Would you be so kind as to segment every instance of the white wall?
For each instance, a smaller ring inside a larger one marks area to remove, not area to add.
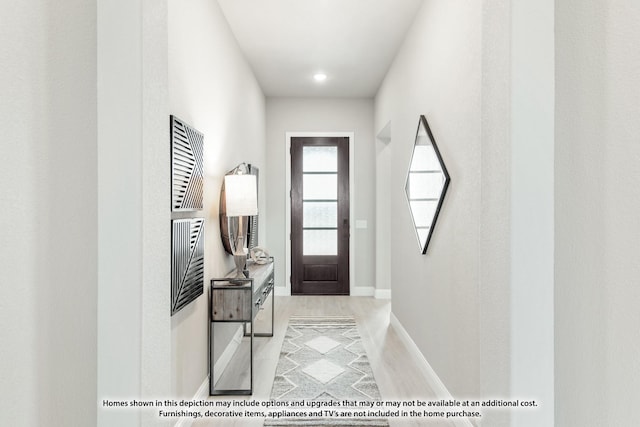
[[[97,2],[97,112],[98,116],[97,187],[98,217],[97,231],[98,241],[98,318],[97,393],[99,409],[97,426],[169,425],[171,420],[157,420],[155,411],[114,410],[100,407],[103,399],[151,398],[170,395],[170,381],[167,373],[171,367],[169,307],[170,303],[169,150],[167,80],[167,49],[166,2],[154,0],[122,1],[102,1]]]
[[[511,0],[483,0],[482,47],[482,120],[480,243],[479,319],[480,335],[480,396],[504,396],[510,393],[511,372],[509,368],[511,363],[511,312],[508,308],[511,300],[511,253],[510,236],[511,220],[511,126],[508,119],[511,106]],[[510,425],[510,413],[503,411],[485,412],[482,419],[482,425],[497,427]]]
[[[356,283],[352,283],[350,287],[375,287],[375,281],[375,202],[375,140],[373,134],[373,99],[349,99],[321,98],[317,99],[297,98],[268,98],[266,106],[267,116],[267,161],[269,165],[267,200],[268,219],[267,227],[269,231],[266,248],[279,260],[276,265],[277,286],[283,288],[288,278],[285,269],[285,254],[286,238],[285,228],[286,218],[291,214],[285,209],[286,185],[286,132],[354,132],[354,169],[351,173],[355,176],[351,196],[354,200],[354,210],[352,217],[356,220],[367,220],[367,229],[353,229],[355,252],[350,255],[354,258],[354,275]]]
[[[0,366],[0,424],[16,426],[42,426],[95,425],[96,413],[97,234],[96,111],[96,2],[75,0],[56,4],[45,1],[17,2],[5,6],[0,18],[0,114],[4,137],[0,147],[2,192],[0,261],[3,273],[0,282],[0,336],[2,359]]]
[[[511,161],[511,237],[511,378],[510,383],[512,396],[524,399],[536,399],[540,406],[536,411],[513,411],[511,425],[526,427],[553,425],[554,417],[554,315],[554,86],[554,0],[541,0],[534,2],[523,0],[513,0],[511,15],[511,107],[510,111]]]
[[[2,239],[4,276],[2,306],[3,359],[2,420],[8,425],[160,425],[148,413],[100,411],[101,398],[146,397],[170,393],[166,373],[169,369],[168,272],[166,207],[168,203],[166,80],[166,10],[162,1],[145,2],[96,2],[73,1],[58,5],[39,3],[17,4],[2,16],[2,113],[9,138],[2,146],[4,159],[10,159],[3,169],[8,205]]]
[[[391,265],[390,267],[392,222],[391,207],[388,201],[390,192],[390,158],[392,149],[390,146],[392,127],[390,120],[386,124],[380,124],[383,128],[378,130],[375,144],[376,150],[375,154],[376,172],[376,191],[375,195],[376,213],[376,232],[375,269],[376,286],[380,289],[388,289],[386,297],[390,297],[391,281]]]
[[[636,417],[634,409],[640,397],[640,372],[637,359],[640,352],[640,288],[637,281],[640,276],[640,225],[638,221],[640,176],[639,169],[640,147],[638,143],[640,108],[640,54],[634,41],[640,37],[640,4],[632,0],[589,2],[571,0],[556,3],[556,231],[555,310],[556,358],[556,426],[578,425],[585,426],[624,425]]]
[[[204,210],[200,213],[206,218],[205,263],[205,294],[172,317],[172,382],[173,394],[180,397],[192,397],[207,375],[208,340],[207,333],[208,318],[207,314],[209,278],[225,276],[233,267],[232,258],[224,252],[220,238],[218,215],[219,193],[224,174],[243,161],[260,167],[260,242],[266,242],[266,223],[267,177],[272,165],[267,168],[265,149],[265,101],[262,92],[238,47],[217,2],[204,0],[193,0],[187,5],[179,0],[169,0],[169,86],[170,112],[181,118],[204,134]],[[216,348],[220,349],[225,345],[216,341]]]
[[[389,163],[389,191],[387,203],[391,206],[391,259],[392,309],[450,391],[458,396],[477,396],[479,391],[479,343],[478,309],[480,201],[481,111],[481,3],[465,1],[425,1],[375,99],[375,129],[377,134],[390,120],[391,124]],[[404,186],[420,114],[426,116],[452,180],[426,255],[422,255],[417,243],[404,190]]]

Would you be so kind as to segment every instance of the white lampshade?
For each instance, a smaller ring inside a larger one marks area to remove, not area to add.
[[[255,175],[234,175],[225,175],[226,214],[228,217],[241,216],[252,216],[258,214],[257,203],[257,184]]]

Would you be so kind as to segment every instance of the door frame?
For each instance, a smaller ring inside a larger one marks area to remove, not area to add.
[[[349,292],[352,297],[354,295],[353,291],[355,286],[355,268],[354,264],[355,254],[354,214],[355,194],[354,171],[354,147],[355,143],[354,136],[354,132],[285,132],[285,137],[286,141],[285,146],[285,190],[284,188],[285,202],[285,268],[286,273],[285,282],[285,291],[284,296],[291,296],[291,242],[290,238],[291,230],[291,201],[290,197],[291,185],[291,155],[290,153],[292,137],[347,137],[349,142],[349,230],[350,234],[349,243]]]

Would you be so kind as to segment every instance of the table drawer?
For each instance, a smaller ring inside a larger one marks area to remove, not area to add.
[[[274,284],[274,276],[272,272],[269,276],[257,290],[254,294],[253,299],[253,303],[257,314],[257,311],[260,307],[264,303],[271,292],[272,292]]]
[[[252,317],[251,302],[251,288],[248,287],[235,289],[230,288],[222,289],[213,289],[212,302],[212,320],[219,321],[250,321]]]

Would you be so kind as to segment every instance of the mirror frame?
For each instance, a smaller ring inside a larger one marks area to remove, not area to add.
[[[414,142],[405,183],[405,194],[411,216],[413,226],[416,233],[416,237],[422,254],[426,254],[442,205],[450,183],[451,179],[435,140],[429,125],[425,116],[421,114],[419,121]],[[413,210],[411,206],[410,196],[408,192],[409,181],[411,174],[411,168],[420,131],[420,126],[424,127],[430,140],[445,179],[443,185],[434,214],[430,226],[426,241],[424,244],[420,241],[420,237],[417,228]]]

